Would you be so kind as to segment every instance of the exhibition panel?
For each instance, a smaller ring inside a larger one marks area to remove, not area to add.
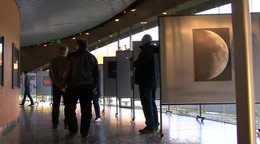
[[[209,15],[205,16],[168,16],[159,18],[160,26],[160,45],[161,65],[162,97],[162,103],[177,104],[218,103],[235,103],[234,54],[232,23],[231,15]],[[260,60],[260,29],[259,22],[260,16],[257,12],[252,15],[253,51],[254,73],[254,81],[256,86],[260,84],[260,76],[256,75],[260,72],[259,62]],[[256,102],[260,102],[260,89],[255,88]]]
[[[126,50],[128,51],[117,51],[116,55],[117,71],[117,97],[122,98],[129,98],[133,97],[133,77],[132,79],[133,74],[131,62],[132,56],[133,51]]]
[[[116,82],[117,70],[116,65],[117,67],[116,62],[116,57],[104,57],[103,69],[104,91],[104,96],[107,97],[116,97]]]

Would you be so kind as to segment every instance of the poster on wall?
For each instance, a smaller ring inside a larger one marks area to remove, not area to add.
[[[20,76],[19,71],[19,50],[13,42],[12,45],[12,54],[13,52],[12,59],[12,87],[15,88],[19,88],[19,83],[20,85],[19,78],[19,74]]]
[[[117,90],[116,83],[116,70],[117,72],[116,65],[116,57],[103,57],[103,62],[104,60],[103,67],[103,78],[104,82],[103,80],[104,95],[106,97],[116,97],[116,88]]]
[[[4,44],[4,37],[0,35],[0,87],[3,86],[3,77],[4,79],[3,72],[3,64],[4,64],[3,60],[4,56],[3,58]]]
[[[227,81],[232,79],[231,64],[230,45],[230,41],[229,28],[208,28],[206,29],[192,29],[193,37],[194,62],[195,68],[194,70],[195,72],[195,81]]]

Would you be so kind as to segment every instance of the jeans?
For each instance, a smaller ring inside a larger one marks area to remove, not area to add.
[[[158,114],[157,107],[155,101],[156,88],[150,88],[139,86],[139,89],[141,101],[142,106],[144,115],[146,120],[146,122],[145,122],[148,128],[155,130],[157,129],[159,125],[158,118]]]
[[[78,100],[80,100],[81,114],[81,121],[80,130],[81,134],[88,134],[88,131],[89,129],[92,116],[91,104],[92,96],[92,87],[88,85],[80,85],[80,86],[68,88],[68,116],[67,118],[68,122],[68,126],[69,130],[71,133],[75,133],[78,131],[78,127],[76,113],[75,114],[76,107]]]
[[[92,100],[93,100],[93,104],[95,109],[96,118],[100,118],[100,110],[99,101],[99,97],[94,94]]]
[[[64,111],[64,116],[65,116],[64,120],[65,126],[67,122],[66,121],[66,116],[68,115],[67,108],[66,108],[68,104],[67,105],[67,100],[66,93],[62,92],[59,87],[58,87],[54,85],[53,86],[53,98],[52,113],[52,122],[55,126],[56,125],[59,123],[59,114],[60,104],[61,96],[63,96],[64,106],[65,106]]]
[[[30,93],[30,89],[29,88],[25,88],[24,97],[21,104],[24,105],[26,98],[26,96],[27,94],[31,102],[31,106],[32,104],[33,106],[34,102],[32,98]]]

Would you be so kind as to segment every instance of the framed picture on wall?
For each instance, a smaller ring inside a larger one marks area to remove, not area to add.
[[[20,58],[19,53],[19,49],[14,45],[16,44],[12,43],[12,87],[15,88],[19,88],[19,56]]]
[[[4,61],[4,37],[0,35],[0,87],[3,86],[3,82],[4,74],[3,75],[4,71],[3,69]]]

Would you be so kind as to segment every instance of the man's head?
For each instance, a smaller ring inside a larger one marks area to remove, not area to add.
[[[144,44],[148,43],[152,41],[152,37],[148,34],[144,35],[141,41],[142,41],[142,44]]]
[[[85,38],[81,37],[82,38],[77,39],[76,44],[76,48],[77,50],[82,49],[87,50],[88,42]]]
[[[59,48],[60,55],[65,56],[67,56],[68,50],[68,46],[63,44],[63,46],[62,44]]]
[[[25,76],[28,72],[27,71],[23,71],[23,72]]]

